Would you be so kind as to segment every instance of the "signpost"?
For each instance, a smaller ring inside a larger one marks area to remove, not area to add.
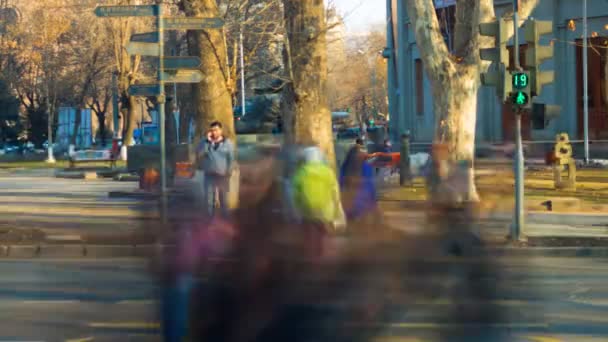
[[[165,71],[162,76],[164,81],[167,83],[200,83],[204,76],[202,72],[198,70],[178,70],[175,72],[170,72]]]
[[[131,37],[130,41],[132,42],[153,43],[158,43],[159,41],[159,37],[158,32],[148,32],[150,33],[133,34]]]
[[[159,6],[155,5],[128,5],[126,6],[98,6],[95,10],[96,16],[101,17],[153,17],[159,15]]]
[[[165,108],[166,98],[164,86],[166,82],[173,83],[198,83],[202,81],[204,75],[198,70],[191,70],[200,68],[201,60],[197,57],[174,57],[168,58],[164,56],[164,30],[199,30],[220,28],[225,24],[221,18],[163,18],[163,7],[160,0],[157,0],[157,5],[117,6],[98,6],[95,10],[95,14],[99,17],[156,17],[157,31],[148,33],[134,34],[125,48],[130,55],[136,55],[158,57],[157,79],[155,84],[135,85],[129,86],[129,95],[134,96],[156,96],[159,115],[160,156],[161,192],[162,209],[161,216],[164,224],[166,223],[167,197],[167,180],[165,132]]]
[[[201,61],[199,57],[165,57],[164,62],[164,70],[179,69],[198,69],[201,65]]]
[[[161,21],[165,30],[193,30],[216,29],[220,28],[225,24],[221,18],[200,18],[184,17],[182,18],[162,18]]]
[[[515,220],[511,228],[511,240],[518,241],[523,240],[525,219],[524,215],[524,166],[523,147],[521,131],[521,126],[522,106],[516,105],[517,110],[516,115],[516,125],[515,129],[516,139],[515,168]],[[519,55],[519,37],[518,28],[519,18],[518,14],[519,8],[519,0],[513,0],[513,17],[514,35],[513,39],[514,45],[514,69],[521,74],[522,69],[520,64]],[[514,100],[523,102],[524,100],[521,94]],[[525,101],[527,104],[527,93]],[[515,91],[521,93],[521,91]]]
[[[149,97],[154,96],[159,96],[161,93],[161,89],[159,84],[140,84],[136,85],[131,85],[128,90],[129,94],[129,95],[134,96]]]
[[[160,55],[159,44],[155,43],[135,42],[132,41],[127,44],[126,48],[128,55],[133,55],[148,56],[157,57]]]

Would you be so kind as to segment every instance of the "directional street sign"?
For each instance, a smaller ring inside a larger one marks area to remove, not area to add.
[[[130,6],[98,6],[95,10],[95,14],[99,17],[150,17],[158,15],[158,9],[157,5],[140,5],[138,6],[132,5]]]
[[[160,51],[159,44],[155,43],[133,42],[128,42],[126,49],[129,55],[152,56],[160,56]]]
[[[201,71],[197,70],[179,70],[176,72],[163,72],[163,80],[168,83],[200,83],[203,79],[203,75]]]
[[[157,32],[150,32],[146,33],[134,34],[131,37],[130,41],[132,42],[153,43],[158,43],[159,41],[159,33]]]
[[[164,57],[164,69],[168,70],[175,69],[198,69],[201,65],[201,61],[199,57],[190,56],[184,57],[179,56],[177,57]]]
[[[129,94],[132,96],[142,96],[140,97],[156,96],[160,95],[161,91],[160,86],[159,84],[140,84],[136,85],[131,85],[128,90]]]
[[[163,24],[165,30],[192,30],[215,29],[220,28],[224,25],[224,21],[220,18],[215,17],[203,18],[181,17],[176,17],[174,18],[162,18]]]

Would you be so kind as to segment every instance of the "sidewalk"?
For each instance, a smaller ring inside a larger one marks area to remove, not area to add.
[[[533,246],[601,246],[608,246],[608,170],[580,170],[577,190],[563,191],[554,189],[550,170],[540,170],[527,171],[526,178],[525,208],[526,212],[524,234],[528,239],[528,245]],[[491,170],[496,172],[480,172],[477,178],[477,186],[482,200],[480,204],[479,217],[475,223],[479,228],[479,234],[485,239],[505,242],[513,219],[514,207],[513,184],[512,171],[492,165],[483,167],[484,171]],[[425,209],[427,194],[423,179],[417,179],[413,187],[400,187],[395,183],[382,186],[380,193],[380,204],[391,224],[399,230],[403,222],[416,222],[420,227],[428,226]]]

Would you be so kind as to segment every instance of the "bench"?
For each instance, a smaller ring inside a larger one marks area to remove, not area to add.
[[[75,168],[76,164],[89,163],[110,163],[111,168],[114,169],[115,168],[118,155],[109,150],[88,150],[84,151],[79,151],[75,153],[69,157],[69,168]]]

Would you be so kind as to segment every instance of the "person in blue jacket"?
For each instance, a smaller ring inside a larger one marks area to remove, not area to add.
[[[341,167],[339,180],[342,194],[342,199],[346,216],[349,221],[361,218],[368,214],[376,211],[377,207],[377,197],[376,188],[374,180],[374,169],[367,161],[367,153],[364,151],[363,140],[358,138],[355,143],[350,149]]]

